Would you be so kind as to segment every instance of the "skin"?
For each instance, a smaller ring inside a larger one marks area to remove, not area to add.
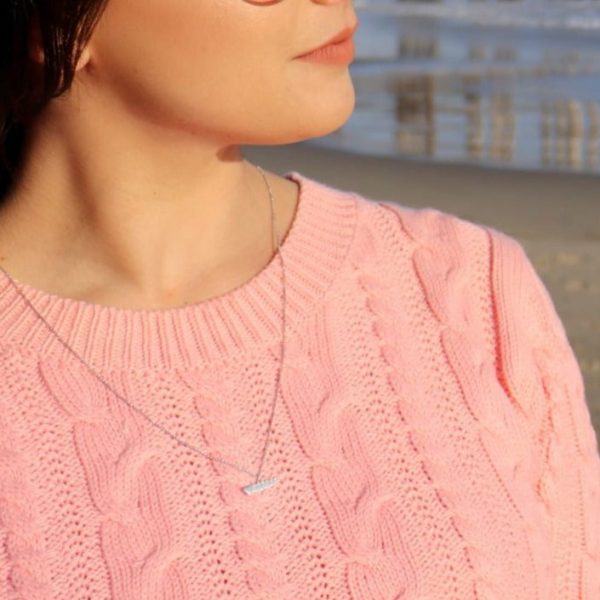
[[[0,264],[18,281],[60,296],[129,308],[166,308],[197,302],[227,292],[248,280],[270,262],[277,247],[272,244],[269,195],[261,174],[243,156],[240,145],[281,145],[326,135],[344,125],[354,109],[355,94],[347,66],[321,65],[293,58],[315,47],[357,20],[350,0],[284,0],[277,2],[242,0],[110,0],[79,62],[73,87],[67,95],[52,101],[31,130],[22,171],[0,211]],[[264,169],[274,194],[280,240],[284,239],[294,219],[298,198],[297,184]],[[34,42],[31,58],[43,60]]]

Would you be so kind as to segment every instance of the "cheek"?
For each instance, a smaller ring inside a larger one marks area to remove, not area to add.
[[[93,49],[93,59],[96,63],[91,84],[96,87],[101,98],[139,120],[155,123],[166,129],[177,129],[242,144],[264,143],[283,144],[327,134],[341,126],[350,115],[354,101],[353,88],[347,69],[302,64],[291,57],[299,50],[288,32],[297,30],[297,15],[282,4],[266,18],[266,8],[258,9],[238,0],[185,2],[180,0],[113,0],[115,9],[99,25]]]
[[[252,14],[244,3],[226,5],[216,0],[210,6],[199,1],[194,9],[189,2],[158,0],[131,3],[116,0],[106,12],[95,31],[94,50],[96,82],[135,111],[153,112],[165,118],[172,112],[180,119],[197,118],[221,124],[242,111],[247,119],[282,95],[282,76],[290,51],[280,40],[268,41],[275,34],[281,39],[277,25],[258,21],[256,10]],[[186,4],[187,10],[177,6]]]

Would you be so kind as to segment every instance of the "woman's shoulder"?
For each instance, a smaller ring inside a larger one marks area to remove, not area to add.
[[[415,253],[444,256],[446,261],[450,259],[456,262],[482,261],[485,254],[490,261],[493,250],[500,247],[505,251],[525,259],[525,253],[521,242],[510,234],[489,224],[432,206],[416,206],[396,200],[381,198],[351,189],[337,188],[325,183],[316,182],[324,195],[336,195],[338,201],[353,203],[356,210],[356,228],[354,242],[360,246],[359,252],[368,255],[375,252],[379,261],[385,255],[403,253]]]
[[[493,242],[506,244],[512,248],[522,245],[519,241],[509,234],[490,225],[459,214],[430,206],[413,206],[396,201],[375,198],[355,193],[360,212],[363,216],[363,221],[371,226],[387,226],[417,245],[433,247],[440,246],[448,250],[454,247],[463,247],[467,250],[474,245],[482,244],[489,245]]]
[[[301,175],[312,196],[318,196],[318,205],[330,207],[322,213],[339,215],[339,230],[345,230],[351,221],[354,231],[349,251],[350,257],[357,266],[372,263],[402,266],[403,261],[409,260],[423,279],[442,278],[473,286],[478,280],[484,288],[496,271],[502,271],[502,279],[511,279],[517,263],[524,269],[533,268],[522,243],[514,236],[488,223],[484,223],[466,216],[431,206],[419,206],[389,198],[378,198],[371,194],[320,181]]]

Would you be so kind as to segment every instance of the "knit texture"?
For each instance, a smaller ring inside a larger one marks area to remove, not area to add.
[[[519,242],[505,233],[432,208],[417,209],[333,188],[294,171],[285,174],[300,186],[300,202],[291,228],[282,243],[287,285],[287,329],[281,388],[261,478],[279,477],[278,485],[248,497],[240,488],[252,482],[261,460],[280,363],[282,304],[281,264],[276,255],[264,269],[239,287],[208,301],[162,310],[118,308],[57,296],[19,282],[19,287],[62,337],[129,405],[114,394],[48,330],[0,271],[0,600],[348,600],[598,600],[600,596],[600,458],[579,367],[550,296]],[[177,438],[181,444],[148,421],[140,411]],[[185,444],[219,460],[209,460]]]

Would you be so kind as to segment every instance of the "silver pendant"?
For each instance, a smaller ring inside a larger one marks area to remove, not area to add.
[[[278,482],[277,478],[272,478],[272,479],[260,481],[243,487],[243,491],[248,495],[250,495],[264,490],[274,486]]]

